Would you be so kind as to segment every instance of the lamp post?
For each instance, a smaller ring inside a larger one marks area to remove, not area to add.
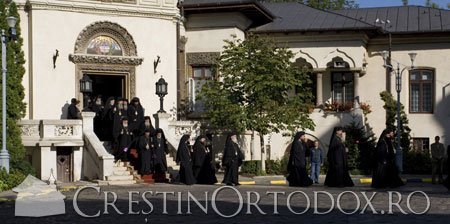
[[[88,109],[88,102],[89,94],[93,92],[92,84],[92,80],[90,79],[88,75],[84,75],[82,79],[80,81],[80,92],[84,93],[83,94],[83,111],[87,111]]]
[[[382,51],[381,53],[383,57],[384,63],[383,67],[388,68],[390,71],[395,73],[396,80],[397,102],[397,141],[396,160],[396,164],[401,174],[403,170],[402,165],[403,159],[403,155],[401,145],[401,109],[400,96],[402,85],[401,86],[402,77],[402,73],[407,69],[412,69],[415,67],[414,64],[415,59],[417,55],[417,53],[412,52],[408,54],[410,58],[411,62],[411,66],[405,66],[401,71],[400,68],[400,64],[401,63],[397,62],[397,67],[395,70],[394,66],[389,63],[387,63],[388,57],[389,55],[389,62],[393,61],[390,59],[390,55],[388,51]]]
[[[155,83],[156,85],[156,96],[157,94],[160,98],[160,111],[159,109],[158,113],[165,113],[164,109],[163,108],[163,99],[166,94],[167,96],[167,89],[168,83],[162,77]]]
[[[6,18],[9,28],[8,33],[9,35],[7,36],[4,29],[1,30],[2,54],[2,148],[0,152],[0,167],[4,167],[9,174],[9,155],[8,151],[6,147],[6,109],[6,71],[7,73],[6,60],[7,50],[6,43],[17,39],[17,33],[15,27],[18,18],[12,17],[8,17]]]

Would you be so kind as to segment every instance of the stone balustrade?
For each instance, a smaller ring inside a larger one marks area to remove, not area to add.
[[[26,146],[83,146],[82,124],[82,120],[22,120],[18,122],[18,124],[21,131],[23,144]]]

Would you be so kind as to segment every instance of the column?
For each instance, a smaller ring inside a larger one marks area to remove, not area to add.
[[[50,146],[43,146],[40,148],[41,152],[40,154],[41,164],[40,176],[41,180],[45,181],[49,180],[50,177],[53,172],[53,175],[56,180],[57,178],[57,156],[56,149]]]
[[[360,108],[360,104],[359,87],[359,83],[360,73],[358,72],[354,72],[354,76],[353,80],[354,86],[354,97],[353,108]]]
[[[316,72],[316,106],[320,106],[323,105],[323,94],[322,96],[323,91],[323,87],[322,78],[323,74],[322,72],[318,72],[317,74]]]

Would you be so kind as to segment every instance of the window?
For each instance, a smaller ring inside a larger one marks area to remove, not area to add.
[[[296,94],[300,92],[300,88],[307,88],[311,91],[312,95],[312,98],[310,103],[314,103],[315,104],[317,103],[316,99],[317,99],[317,77],[315,73],[312,73],[308,72],[308,77],[309,75],[310,79],[312,82],[308,84],[307,83],[303,84],[303,86],[302,87],[298,86],[295,87],[295,92]]]
[[[354,95],[353,73],[351,72],[333,72],[332,75],[332,98],[334,102],[341,103],[349,104],[353,103]]]
[[[429,150],[429,138],[413,138],[413,150],[417,152],[424,152]]]
[[[199,66],[197,67],[192,67],[192,77],[190,78],[189,85],[189,91],[190,107],[191,111],[196,112],[204,112],[204,105],[202,101],[201,100],[197,100],[196,97],[201,90],[202,86],[206,83],[207,79],[210,79],[215,78],[210,66]]]
[[[409,109],[411,113],[433,113],[434,95],[434,72],[431,70],[413,70],[409,72],[409,80],[410,88],[409,86],[410,91],[409,96],[410,105]]]

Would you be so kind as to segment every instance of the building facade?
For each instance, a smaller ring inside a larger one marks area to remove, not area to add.
[[[168,94],[164,99],[164,106],[168,114],[156,114],[154,122],[165,130],[171,144],[176,147],[177,141],[183,133],[210,134],[220,152],[223,139],[212,130],[204,129],[200,118],[204,111],[202,102],[195,97],[205,79],[215,78],[210,68],[222,51],[225,40],[233,36],[244,39],[249,31],[273,38],[281,45],[286,45],[296,54],[295,63],[310,68],[316,107],[310,116],[316,124],[315,130],[307,130],[309,138],[318,140],[326,150],[333,126],[359,122],[378,135],[385,127],[386,114],[379,93],[388,90],[396,96],[394,75],[386,71],[380,51],[391,49],[393,64],[399,63],[402,67],[410,65],[409,52],[416,52],[415,69],[403,72],[401,101],[405,106],[412,131],[413,147],[418,150],[428,147],[435,135],[440,137],[446,145],[450,144],[450,75],[446,74],[450,67],[450,11],[413,6],[322,11],[297,3],[263,3],[253,0],[183,0],[115,0],[111,1],[89,0],[16,0],[20,10],[22,34],[26,61],[26,73],[22,82],[26,92],[27,114],[21,125],[30,160],[41,173],[42,180],[50,177],[49,169],[64,170],[58,166],[59,157],[71,158],[70,179],[104,179],[109,170],[88,175],[90,163],[101,169],[110,158],[95,137],[88,135],[83,123],[64,124],[70,99],[74,97],[83,100],[79,82],[86,74],[93,82],[94,95],[132,98],[139,97],[147,115],[152,116],[159,108],[159,98],[155,94],[155,84],[161,76],[168,82]],[[274,133],[265,137],[267,146],[266,158],[281,159],[289,145],[289,138]],[[241,143],[247,159],[261,159],[258,132],[241,134]],[[344,111],[331,111],[324,109],[334,102],[342,105]],[[364,116],[361,104],[370,105],[372,112]],[[389,45],[388,33],[393,37]],[[69,147],[68,153],[61,147]],[[103,159],[96,162],[100,154]],[[49,166],[45,161],[52,161]]]

